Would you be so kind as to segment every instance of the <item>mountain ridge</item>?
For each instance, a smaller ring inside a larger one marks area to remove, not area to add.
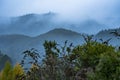
[[[109,27],[107,26],[103,24],[102,24],[96,20],[92,19],[88,19],[81,21],[76,22],[72,21],[74,22],[65,21],[61,19],[59,14],[50,12],[49,13],[39,14],[32,14],[34,13],[23,15],[16,17],[10,18],[12,19],[8,21],[10,22],[5,21],[7,22],[3,24],[1,22],[0,25],[0,34],[22,34],[32,36],[36,36],[40,34],[42,34],[56,28],[63,28],[67,29],[81,33],[81,32],[83,33],[87,33],[85,34],[89,33],[90,34],[95,33],[99,31],[104,27]]]
[[[75,45],[82,44],[84,43],[84,39],[82,35],[82,34],[69,30],[68,30],[61,28],[56,28],[58,29],[54,29],[50,31],[48,31],[48,32],[41,35],[35,37],[31,37],[23,35],[8,35],[0,36],[0,50],[4,53],[5,53],[13,59],[11,60],[15,62],[13,63],[18,62],[20,61],[22,56],[21,55],[22,52],[28,49],[34,48],[42,52],[40,55],[43,55],[44,51],[43,44],[45,40],[56,41],[61,44],[65,43],[63,42],[67,40],[68,40],[70,44],[71,42]],[[118,39],[113,35],[108,33],[109,31],[108,29],[107,33],[109,34],[103,34],[102,33],[106,32],[106,30],[94,35],[94,39],[97,39],[98,42],[102,42],[100,41],[101,37],[103,40],[109,40],[107,39],[112,38],[110,42],[110,44],[112,44],[114,46],[120,46],[120,40]],[[102,34],[102,35],[103,36],[99,36],[98,34]],[[114,42],[115,41],[117,42]]]
[[[19,61],[21,58],[21,54],[24,50],[32,48],[35,48],[39,50],[41,49],[43,53],[43,46],[42,46],[45,40],[50,40],[54,41],[54,40],[58,42],[58,43],[62,43],[66,40],[70,40],[68,41],[73,42],[77,44],[79,41],[80,43],[79,39],[82,40],[83,40],[81,35],[78,35],[78,33],[70,31],[71,30],[61,29],[55,29],[51,31],[49,31],[49,32],[42,35],[37,36],[35,37],[31,37],[23,35],[17,35],[19,34],[15,35],[8,35],[0,36],[0,48],[3,53],[5,53],[12,58],[13,61]],[[67,35],[62,35],[65,33],[61,34],[61,32],[56,34],[57,31],[63,31],[67,33]],[[75,36],[71,36],[71,34],[77,35]],[[50,33],[53,34],[55,35],[50,35]]]

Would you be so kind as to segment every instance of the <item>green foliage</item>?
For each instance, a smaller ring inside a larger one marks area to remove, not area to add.
[[[101,80],[105,79],[103,80],[120,80],[120,69],[119,71],[120,67],[120,57],[117,56],[120,56],[118,53],[108,52],[101,54],[100,57],[98,65],[96,67],[94,74],[95,77],[91,77],[94,79]]]
[[[13,80],[12,75],[12,67],[10,63],[8,62],[6,62],[5,66],[2,72],[1,73],[1,80]]]
[[[115,49],[114,47],[108,44],[106,44],[107,42],[105,40],[106,43],[100,43],[92,40],[92,36],[83,36],[85,40],[85,43],[81,45],[74,46],[71,42],[71,44],[68,44],[68,41],[65,41],[63,46],[62,46],[56,43],[58,42],[52,41],[45,41],[45,43],[43,45],[45,50],[45,54],[44,58],[40,58],[39,53],[37,50],[33,49],[27,50],[24,52],[23,53],[23,60],[21,61],[21,65],[17,64],[13,69],[8,62],[5,67],[1,73],[0,74],[0,80],[41,80],[120,80],[120,51]],[[6,79],[5,75],[6,76],[9,77]]]
[[[13,79],[16,80],[22,80],[22,79],[25,75],[24,71],[21,65],[17,63],[14,67],[12,71],[13,71]]]
[[[22,65],[16,64],[14,68],[11,66],[10,62],[6,62],[4,69],[0,72],[0,80],[22,80],[22,79],[24,76],[24,71],[21,66]]]
[[[100,55],[106,52],[113,52],[114,54],[114,48],[112,46],[108,46],[100,43],[94,42],[90,42],[89,44],[85,44],[81,46],[76,46],[73,50],[73,54],[79,57],[75,58],[78,59],[81,61],[81,65],[84,67],[93,67],[97,65],[95,64],[98,64],[100,57]]]
[[[72,79],[72,76],[74,76],[74,71],[72,65],[71,67],[72,63],[71,65],[69,58],[69,55],[72,50],[71,47],[72,49],[72,45],[67,46],[69,45],[67,45],[67,41],[65,41],[64,46],[62,46],[58,45],[55,41],[51,42],[53,41],[45,41],[44,45],[46,53],[45,59],[43,60],[44,70],[46,72],[44,72],[47,77],[46,79],[49,80],[64,80],[62,79],[68,80]]]
[[[36,49],[32,48],[32,49],[24,51],[23,53],[24,57],[23,55],[23,60],[21,61],[21,65],[22,65],[26,72],[26,75],[20,76],[22,77],[26,80],[39,80],[41,77],[41,71],[40,66],[38,62],[38,60],[40,57],[38,51]],[[32,66],[33,67],[28,67],[28,66]],[[25,66],[26,64],[26,68]]]

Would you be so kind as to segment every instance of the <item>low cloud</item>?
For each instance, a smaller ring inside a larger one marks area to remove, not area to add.
[[[83,21],[88,19],[92,19],[97,21],[102,24],[109,26],[108,28],[112,28],[120,26],[120,21],[119,23],[120,15],[120,0],[33,0],[35,1],[31,0],[0,0],[0,15],[1,17],[5,17],[18,16],[30,13],[35,13],[40,14],[49,12],[49,11],[57,13],[60,15],[59,18],[61,20],[66,21],[70,21],[79,23]]]

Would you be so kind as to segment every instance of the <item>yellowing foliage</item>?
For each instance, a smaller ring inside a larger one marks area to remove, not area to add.
[[[22,67],[18,62],[14,67],[13,70],[13,75],[14,79],[18,79],[23,77],[21,76],[24,76],[24,71]]]
[[[8,62],[7,61],[5,67],[0,73],[0,80],[21,80],[22,76],[24,75],[24,71],[21,66],[20,64],[16,64],[14,68],[12,68],[11,64]]]
[[[0,80],[2,80],[1,76],[2,78],[2,72],[0,72]]]

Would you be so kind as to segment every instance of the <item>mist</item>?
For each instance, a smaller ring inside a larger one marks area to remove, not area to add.
[[[31,48],[40,49],[42,50],[42,53],[40,53],[41,56],[43,52],[44,54],[43,45],[44,41],[47,40],[56,41],[63,44],[66,39],[76,45],[81,44],[85,43],[84,42],[83,36],[81,35],[82,33],[89,34],[93,34],[95,39],[99,41],[100,39],[107,40],[112,38],[112,41],[109,42],[116,46],[120,46],[120,39],[118,39],[111,34],[109,33],[112,32],[116,27],[119,33],[120,31],[120,0],[0,0],[0,50],[4,53],[10,56],[13,60],[13,62],[15,62],[21,58],[21,53],[26,50]],[[106,30],[105,29],[110,29],[113,28],[113,30]],[[55,28],[59,28],[60,29],[55,29]],[[106,31],[100,31],[104,30]]]
[[[0,0],[0,16],[3,17],[7,17],[6,20],[9,17],[16,17],[21,16],[27,14],[33,13],[38,14],[42,14],[50,12],[57,13],[58,15],[54,22],[58,21],[66,24],[62,27],[65,27],[66,29],[67,23],[71,23],[76,25],[76,23],[78,28],[79,26],[82,31],[81,32],[87,33],[85,32],[92,33],[96,33],[101,30],[104,29],[114,28],[118,28],[120,25],[120,20],[119,22],[120,16],[120,1],[118,0],[33,0]],[[83,26],[83,23],[89,20],[93,20],[97,21],[98,24],[104,25],[106,26],[99,26],[99,28],[97,27],[88,31],[84,31],[89,28],[91,27],[89,27]],[[73,30],[74,27],[70,27],[68,28]],[[24,29],[20,29],[21,31]],[[52,27],[47,26],[50,28]],[[80,26],[81,24],[82,26],[82,27]],[[0,27],[2,27],[1,25]],[[13,30],[14,32],[14,29]],[[43,31],[44,33],[44,30]]]

